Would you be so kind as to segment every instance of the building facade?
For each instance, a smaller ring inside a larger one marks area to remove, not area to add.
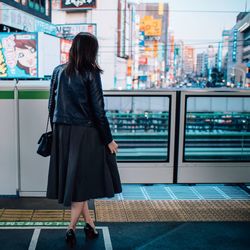
[[[227,77],[228,81],[236,85],[243,87],[250,87],[250,76],[248,72],[249,71],[250,53],[250,12],[241,12],[237,17],[235,26],[231,29],[230,34],[229,43],[228,60],[227,73]]]
[[[136,8],[136,12],[135,16],[136,22],[137,32],[135,32],[133,48],[135,48],[134,54],[132,59],[133,63],[134,72],[133,76],[135,88],[160,88],[165,86],[168,72],[170,68],[170,59],[168,39],[169,13],[169,7],[167,3],[152,3],[143,3],[135,4]],[[174,48],[174,41],[173,46]]]
[[[55,35],[55,28],[51,24],[51,0],[42,1],[26,0],[0,0],[0,32],[18,32],[22,31],[35,32],[44,31],[51,34]]]
[[[196,75],[199,77],[207,77],[207,54],[204,52],[200,53],[197,54],[196,69]]]
[[[117,35],[118,26],[118,5],[119,1],[115,0],[98,0],[88,1],[88,3],[79,5],[77,1],[53,0],[52,21],[57,27],[63,27],[65,31],[69,30],[68,26],[70,25],[75,32],[73,32],[74,35],[81,31],[93,32],[97,37],[99,44],[98,62],[104,71],[102,76],[103,88],[106,89],[118,88],[116,75],[121,75],[122,73],[126,74],[126,64],[123,59],[117,59],[118,50],[117,52],[118,34]]]
[[[184,74],[189,75],[193,74],[194,72],[195,66],[194,68],[195,62],[195,49],[193,47],[184,45],[183,62],[183,68]]]

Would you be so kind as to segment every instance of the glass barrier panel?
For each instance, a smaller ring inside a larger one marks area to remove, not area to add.
[[[168,161],[169,121],[169,114],[170,96],[154,96],[150,97],[142,96],[105,96],[105,108],[114,139],[119,144],[119,150],[117,154],[117,160],[122,161]]]
[[[184,155],[184,161],[242,161],[250,161],[250,97],[193,97],[187,97],[185,124]]]

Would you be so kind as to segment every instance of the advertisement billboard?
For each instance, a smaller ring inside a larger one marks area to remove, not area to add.
[[[36,78],[38,74],[38,57],[37,50],[38,52],[37,39],[37,33],[0,33],[0,78]]]
[[[162,20],[160,19],[154,19],[153,16],[144,16],[144,17],[140,19],[140,31],[144,31],[145,36],[161,36],[162,32]]]
[[[96,8],[96,0],[61,0],[61,6],[62,10],[64,8],[83,8],[87,9]]]
[[[80,32],[88,32],[92,34],[96,35],[97,31],[96,30],[96,24],[94,23],[86,23],[84,24],[62,24],[56,25],[56,36],[59,37],[67,39],[73,39],[75,35],[76,35]]]
[[[44,32],[52,35],[56,35],[56,26],[50,23],[25,12],[17,9],[9,5],[0,2],[0,24],[15,28],[20,30],[24,30],[28,32]]]
[[[63,64],[67,63],[69,58],[69,52],[72,42],[71,40],[63,39],[61,39],[60,42],[60,63]]]

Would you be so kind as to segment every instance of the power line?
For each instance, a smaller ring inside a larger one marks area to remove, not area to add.
[[[172,12],[191,13],[230,13],[232,14],[237,13],[244,12],[244,11],[236,10],[196,10],[192,9],[188,10],[174,9],[167,9],[169,10],[164,10],[161,12]],[[69,11],[73,12],[76,11],[82,11],[84,12],[88,11],[114,11],[118,12],[118,9],[94,9],[96,8],[90,9],[83,9],[85,8],[79,9],[70,8],[68,9],[52,9],[52,13],[54,11],[64,12]],[[157,12],[158,14],[158,9],[149,9],[145,10],[135,10],[135,12]],[[11,10],[17,11],[20,9],[4,8],[0,8],[0,10]],[[130,12],[133,10],[131,9],[130,9],[119,10],[121,11],[126,11]],[[245,11],[247,13],[250,13],[249,11]],[[42,14],[44,14],[45,13],[40,13]],[[41,12],[37,12],[39,13]]]

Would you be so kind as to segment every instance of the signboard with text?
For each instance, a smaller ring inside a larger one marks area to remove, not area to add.
[[[75,35],[76,35],[80,32],[88,32],[92,34],[96,35],[96,24],[94,23],[89,23],[84,24],[68,24],[56,25],[56,36],[66,39],[73,39]]]
[[[83,8],[87,9],[96,8],[96,0],[61,0],[61,7],[62,9],[66,8],[64,9],[71,8],[76,8],[78,9]]]
[[[29,32],[42,32],[54,35],[56,34],[56,26],[46,21],[40,19],[33,16],[32,15],[8,5],[0,2],[0,24],[4,25]]]
[[[38,57],[37,50],[38,52],[37,39],[37,34],[33,33],[0,33],[0,78],[37,78],[38,68],[37,66],[38,62]]]

